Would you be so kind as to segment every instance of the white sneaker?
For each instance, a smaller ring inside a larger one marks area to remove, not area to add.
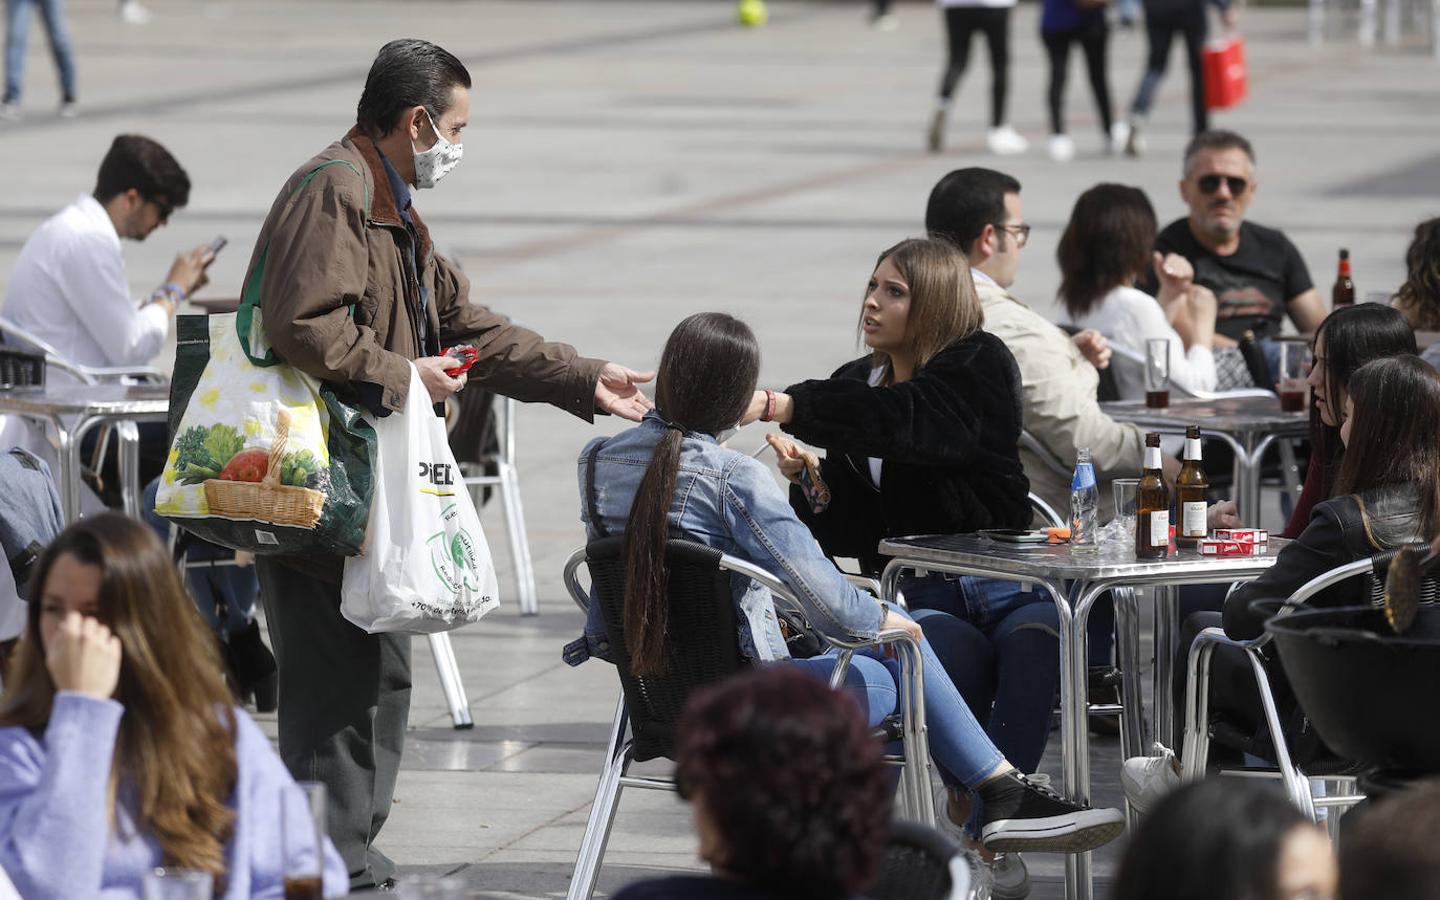
[[[1117,121],[1112,123],[1109,141],[1108,152],[1112,155],[1118,155],[1124,152],[1130,138],[1131,130],[1130,123],[1123,121]]]
[[[19,101],[7,101],[0,105],[0,121],[14,122],[20,120],[22,116]]]
[[[78,110],[75,101],[63,101],[59,107],[58,114],[61,118],[72,119],[78,117]]]
[[[1145,814],[1161,799],[1180,785],[1181,779],[1178,763],[1172,750],[1157,742],[1153,744],[1151,756],[1130,758],[1122,763],[1121,783],[1126,797],[1133,811],[1138,814]]]
[[[894,13],[887,12],[872,18],[871,25],[877,30],[886,32],[895,31],[898,27],[898,20]]]
[[[127,24],[138,25],[147,24],[151,19],[151,12],[137,1],[139,0],[122,0],[119,12],[121,20]]]
[[[988,130],[986,140],[987,146],[991,153],[1002,156],[1009,155],[1015,155],[1023,153],[1028,149],[1028,141],[1008,124]]]
[[[1057,162],[1069,162],[1074,158],[1075,152],[1074,142],[1067,134],[1057,134],[1051,136],[1048,143],[1048,153],[1051,160]]]
[[[991,897],[995,900],[1022,900],[1031,894],[1031,883],[1027,868],[1021,854],[1017,852],[1009,853],[997,853],[991,871],[992,876]]]

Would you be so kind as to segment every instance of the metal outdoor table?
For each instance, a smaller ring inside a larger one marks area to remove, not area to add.
[[[13,414],[54,428],[58,447],[59,470],[57,474],[65,521],[70,524],[78,519],[80,506],[80,448],[86,435],[96,427],[109,423],[166,421],[169,408],[169,385],[128,385],[116,383],[47,385],[41,388],[18,388],[0,391],[0,414]],[[125,511],[129,515],[139,517],[140,498],[138,445],[131,439],[122,439],[118,448]]]
[[[1261,462],[1265,452],[1277,438],[1306,437],[1309,429],[1309,418],[1306,412],[1285,412],[1280,410],[1278,397],[1243,397],[1205,400],[1191,399],[1174,400],[1166,408],[1147,408],[1143,401],[1122,401],[1101,403],[1102,411],[1117,421],[1130,423],[1161,433],[1183,434],[1189,424],[1200,425],[1202,435],[1222,439],[1234,452],[1237,466],[1236,501],[1242,521],[1259,526]]]
[[[1090,803],[1086,625],[1093,604],[1100,595],[1115,588],[1156,587],[1155,733],[1168,733],[1173,719],[1171,684],[1176,630],[1175,609],[1168,589],[1173,586],[1250,580],[1270,567],[1284,541],[1272,540],[1263,554],[1246,557],[1201,557],[1196,550],[1183,550],[1163,560],[1136,560],[1132,547],[1104,546],[1097,555],[1072,555],[1068,545],[1021,545],[998,542],[981,534],[906,537],[882,541],[878,551],[892,557],[881,578],[882,597],[895,602],[901,575],[910,570],[994,578],[1037,586],[1046,591],[1056,606],[1060,625],[1062,753],[1065,791],[1074,799]],[[1138,613],[1132,591],[1116,590],[1117,646],[1127,707],[1138,712],[1140,702]],[[1092,893],[1090,853],[1069,855],[1066,865],[1066,897],[1070,900],[1090,900]],[[1141,715],[1127,715],[1121,735],[1122,755],[1141,755],[1146,744]]]

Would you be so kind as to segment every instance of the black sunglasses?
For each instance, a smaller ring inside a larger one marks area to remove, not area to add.
[[[146,197],[145,199],[156,206],[160,214],[160,222],[167,222],[174,210],[174,206],[165,199],[154,197]]]
[[[1222,180],[1227,184],[1230,193],[1235,196],[1243,194],[1248,187],[1247,179],[1237,176],[1222,176],[1214,174],[1208,174],[1200,177],[1197,181],[1198,188],[1205,194],[1213,194],[1218,190]]]

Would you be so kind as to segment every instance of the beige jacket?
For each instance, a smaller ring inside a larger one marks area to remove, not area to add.
[[[1021,373],[1024,409],[1024,427],[1067,469],[1073,468],[1079,447],[1089,447],[1100,484],[1101,521],[1107,521],[1114,513],[1108,480],[1119,477],[1139,477],[1142,462],[1143,434],[1135,425],[1116,422],[1100,410],[1097,398],[1098,373],[1064,332],[993,282],[977,275],[975,282],[984,311],[984,329],[1002,339],[1016,359]],[[1020,455],[1031,490],[1064,516],[1069,514],[1070,477],[1061,475],[1024,446]]]

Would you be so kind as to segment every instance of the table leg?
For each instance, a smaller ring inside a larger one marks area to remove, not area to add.
[[[1111,592],[1117,615],[1117,647],[1118,663],[1122,672],[1124,713],[1122,718],[1121,743],[1122,759],[1144,754],[1148,744],[1146,740],[1146,719],[1143,708],[1140,673],[1140,651],[1137,589],[1130,587],[1112,587]]]
[[[1172,748],[1175,744],[1173,697],[1173,665],[1178,637],[1176,617],[1175,600],[1171,587],[1156,584],[1153,589],[1155,621],[1154,634],[1155,662],[1153,687],[1154,693],[1153,708],[1154,722],[1152,728],[1156,740]]]
[[[1237,456],[1243,456],[1245,471],[1245,487],[1247,498],[1246,503],[1240,507],[1241,520],[1255,527],[1262,527],[1261,488],[1261,469],[1264,455],[1277,436],[1273,434],[1264,435],[1257,443],[1254,434],[1248,433],[1244,436],[1245,450],[1241,451],[1237,449]]]
[[[76,421],[72,431],[67,431],[58,416],[51,421],[57,432],[58,456],[61,470],[60,474],[62,503],[66,524],[72,524],[80,518],[82,484],[81,480],[82,462],[80,458],[81,448],[85,437],[92,429],[101,423],[99,419],[85,416]]]
[[[126,515],[137,519],[141,517],[141,499],[144,487],[140,483],[139,438],[138,426],[133,421],[115,423],[115,433],[117,437],[118,470],[121,483],[122,504]]]
[[[1077,580],[1071,585],[1069,596],[1070,615],[1068,623],[1061,617],[1062,687],[1062,733],[1064,737],[1066,793],[1075,801],[1090,803],[1090,776],[1088,727],[1087,642],[1086,627],[1090,610],[1095,600],[1108,587]],[[1066,862],[1066,900],[1092,900],[1093,890],[1090,852],[1068,855]],[[1069,698],[1067,703],[1064,694],[1067,683],[1069,687]],[[1069,633],[1068,646],[1065,638],[1067,629]]]

